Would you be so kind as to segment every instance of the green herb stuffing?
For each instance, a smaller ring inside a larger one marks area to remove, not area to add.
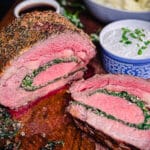
[[[0,139],[13,138],[17,133],[19,129],[19,124],[11,118],[11,117],[6,108],[0,105]]]
[[[143,37],[144,38],[146,36],[143,29],[137,29],[133,30],[133,31],[128,28],[121,28],[122,32],[122,36],[120,42],[126,45],[128,45],[132,44],[132,41],[133,39],[136,40],[137,44],[136,43],[137,49],[137,53],[138,55],[142,55],[144,50],[145,50],[149,47],[147,46],[150,45],[150,40],[144,41]],[[132,40],[129,40],[130,39]]]
[[[150,129],[150,113],[148,109],[146,107],[144,102],[137,97],[133,95],[129,94],[128,93],[124,91],[120,92],[117,92],[109,91],[105,89],[99,89],[89,94],[89,96],[91,96],[96,93],[103,93],[105,94],[114,96],[122,98],[128,101],[137,105],[137,107],[138,107],[142,110],[144,117],[144,121],[142,123],[138,124],[136,124],[124,121],[120,119],[116,118],[116,117],[101,110],[90,106],[82,103],[80,102],[75,101],[71,102],[72,104],[77,105],[81,105],[87,109],[98,115],[105,117],[109,119],[111,119],[119,122],[130,127],[132,127],[137,128],[142,130],[146,130]]]
[[[64,142],[62,141],[49,141],[45,146],[40,149],[41,150],[54,150],[54,148],[58,145],[64,145]]]
[[[26,75],[22,81],[20,87],[27,91],[34,91],[38,89],[42,88],[59,80],[63,78],[67,78],[67,77],[72,75],[77,72],[81,70],[84,70],[84,68],[79,68],[79,69],[60,77],[55,78],[55,79],[48,82],[44,84],[40,85],[37,86],[33,85],[33,81],[36,76],[50,67],[57,64],[62,63],[78,62],[78,60],[74,57],[70,57],[72,58],[61,58],[55,59],[51,61],[50,61],[44,65],[39,67],[40,68],[36,69],[31,73]]]

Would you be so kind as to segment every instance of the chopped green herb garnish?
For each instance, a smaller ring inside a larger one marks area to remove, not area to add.
[[[85,6],[81,3],[75,2],[70,2],[66,0],[58,0],[58,2],[59,2],[61,6],[63,11],[62,10],[62,15],[64,16],[69,20],[75,25],[80,28],[83,28],[84,27],[82,23],[81,22],[80,18],[79,17],[80,13],[85,10]],[[69,9],[70,7],[71,9],[71,10]]]
[[[124,33],[131,32],[131,30],[127,28],[121,28],[123,32]]]
[[[64,142],[62,141],[49,141],[45,146],[40,149],[41,150],[54,150],[54,148],[58,145],[64,145]]]
[[[19,150],[21,143],[21,141],[17,142],[16,142],[12,140],[12,141],[7,139],[6,144],[5,144],[1,146],[0,145],[0,150]]]
[[[119,41],[122,43],[127,44],[127,45],[132,43],[131,40],[130,42],[127,36],[127,34],[131,32],[132,31],[127,28],[121,28],[122,30],[122,39]]]
[[[65,7],[69,7],[77,9],[81,11],[85,10],[86,9],[84,5],[82,4],[84,3],[79,2],[81,3],[77,2],[71,2],[67,0],[58,0],[58,2],[59,2],[61,6]]]
[[[146,46],[141,46],[139,50],[138,51],[138,55],[142,55],[143,51],[144,50],[148,47]]]
[[[20,126],[19,127],[19,123],[18,123],[12,119],[10,114],[8,112],[6,108],[0,105],[0,139],[8,138],[12,138],[16,135],[18,131]]]
[[[142,55],[143,52],[142,49],[139,49],[138,51],[138,55]]]
[[[128,40],[124,42],[126,43],[124,44],[128,44],[126,45],[131,44],[132,44],[132,42]]]
[[[68,19],[75,25],[80,28],[83,28],[83,24],[81,22],[79,18],[79,11],[77,11],[74,13],[71,12],[67,10],[64,10],[63,15]]]
[[[91,40],[94,42],[99,42],[99,37],[96,33],[92,33],[91,35],[90,33]]]
[[[130,32],[130,36],[135,39],[137,39],[137,38],[136,34],[132,32],[131,34]]]
[[[150,45],[150,40],[146,41],[143,43],[147,46],[148,45]]]
[[[126,42],[128,39],[128,37],[126,37],[126,34],[123,34],[122,37],[122,42]]]
[[[147,46],[142,46],[141,49],[143,49],[143,50],[147,48]]]
[[[135,28],[134,32],[137,36],[141,37],[145,37],[144,30],[136,29]]]
[[[122,32],[122,37],[120,41],[122,43],[126,45],[132,44],[132,39],[136,40],[136,41],[141,43],[142,44],[136,43],[136,45],[138,48],[137,53],[138,55],[142,55],[143,54],[143,50],[147,49],[149,47],[146,47],[150,44],[150,40],[144,41],[143,37],[145,37],[144,29],[136,29],[133,31],[127,28],[121,28]]]

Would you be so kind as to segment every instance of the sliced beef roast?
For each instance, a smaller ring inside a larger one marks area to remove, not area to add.
[[[67,109],[68,112],[74,117],[75,121],[80,128],[84,131],[92,135],[97,141],[102,143],[106,145],[110,148],[127,149],[137,149],[150,150],[150,113],[149,109],[150,103],[150,84],[148,81],[141,79],[125,75],[113,75],[110,74],[106,75],[96,75],[93,77],[86,80],[82,80],[78,81],[72,85],[70,89],[71,95],[73,99]]]
[[[95,47],[91,42],[88,36],[80,30],[75,27],[67,20],[63,17],[55,13],[47,11],[42,12],[36,12],[28,13],[19,19],[15,21],[7,27],[2,30],[0,34],[0,104],[4,105],[11,108],[16,108],[25,105],[29,102],[37,99],[44,96],[50,92],[59,88],[65,85],[71,81],[81,78],[85,69],[85,67],[91,58],[93,58],[95,54]]]

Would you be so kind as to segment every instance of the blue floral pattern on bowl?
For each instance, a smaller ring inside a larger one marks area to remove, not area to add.
[[[141,64],[141,63],[136,64],[136,62],[134,63],[129,63],[118,60],[114,58],[110,55],[104,52],[103,51],[102,57],[103,65],[105,70],[110,73],[119,74],[126,74],[140,77],[146,79],[150,78],[150,62],[144,63]]]

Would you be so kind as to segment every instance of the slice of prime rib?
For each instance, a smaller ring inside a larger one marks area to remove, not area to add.
[[[66,19],[60,15],[49,11],[40,12],[36,11],[34,12],[26,14],[20,18],[14,21],[8,26],[3,29],[0,33],[0,104],[15,109],[44,96],[50,92],[60,88],[74,80],[80,79],[83,75],[86,66],[89,62],[95,55],[95,48],[87,35],[82,31],[78,29]]]
[[[114,149],[126,149],[124,150],[135,149],[150,150],[150,110],[149,112],[150,104],[150,84],[148,81],[141,79],[125,75],[116,75],[108,74],[106,75],[96,75],[86,80],[83,79],[72,84],[70,88],[72,99],[67,109],[67,110],[73,117],[78,127],[82,130],[94,137],[97,141],[102,143],[109,148]]]

